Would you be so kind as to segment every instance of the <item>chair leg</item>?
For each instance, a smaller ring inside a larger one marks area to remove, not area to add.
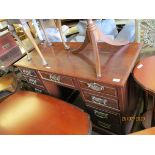
[[[49,41],[48,36],[46,32],[44,24],[42,19],[39,20],[39,21],[44,34],[46,41],[49,47],[50,46],[53,44]]]
[[[38,53],[42,60],[42,62],[44,66],[48,65],[48,64],[45,59],[40,50],[33,37],[32,36],[31,32],[30,31],[29,27],[25,21],[25,23],[21,22],[22,24],[23,29],[27,36],[30,40]]]
[[[101,77],[101,65],[99,53],[97,42],[97,39],[95,34],[96,26],[93,22],[92,20],[88,20],[88,30],[90,37],[91,43],[93,47],[93,50],[95,58],[96,70],[97,78]]]
[[[67,50],[71,48],[66,44],[66,42],[64,40],[62,32],[62,28],[61,21],[59,18],[56,22],[57,28],[58,26],[59,31],[63,44],[66,50],[67,48]]]

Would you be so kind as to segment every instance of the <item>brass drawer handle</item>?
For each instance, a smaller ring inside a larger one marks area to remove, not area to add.
[[[36,77],[36,76],[35,72],[30,70],[22,69],[22,73],[28,76],[32,76]]]
[[[37,80],[29,78],[29,82],[32,84],[36,85],[37,84]]]
[[[100,112],[96,110],[94,110],[94,114],[98,117],[105,119],[108,119],[108,114],[106,113]]]
[[[102,104],[107,105],[108,100],[107,99],[103,99],[95,96],[91,96],[91,101],[97,104]]]
[[[22,72],[27,75],[31,75],[31,71],[27,70],[24,70],[23,68]]]
[[[60,82],[60,75],[54,75],[56,74],[52,75],[50,74],[49,78],[51,78],[49,79],[55,82]]]
[[[111,128],[111,125],[100,121],[98,121],[98,124],[104,128],[109,129]]]
[[[36,88],[35,87],[35,91],[41,93],[43,92],[43,90]]]
[[[101,91],[104,90],[104,86],[102,86],[96,83],[87,83],[88,87],[93,90],[97,91]]]

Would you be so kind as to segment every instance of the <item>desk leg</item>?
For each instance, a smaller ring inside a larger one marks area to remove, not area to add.
[[[148,104],[149,101],[148,100],[148,92],[144,90],[144,112],[148,111],[147,110]]]
[[[150,126],[155,126],[155,96],[153,96],[153,110],[152,121],[152,125]]]

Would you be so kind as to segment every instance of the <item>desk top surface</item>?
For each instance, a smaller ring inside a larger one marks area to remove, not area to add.
[[[155,93],[155,56],[153,56],[145,58],[140,61],[139,62],[135,67],[133,74],[135,79],[144,89],[149,91]]]
[[[95,61],[95,59],[93,51],[91,44],[88,44],[86,48],[79,53],[77,54],[70,53],[69,51],[64,50],[62,43],[53,43],[53,46],[49,47],[40,44],[39,47],[44,55],[46,60],[48,63],[48,67],[43,66],[41,60],[41,59],[35,50],[34,49],[31,53],[32,59],[31,61],[27,61],[27,57],[26,56],[14,64],[16,66],[29,68],[43,71],[55,73],[88,80],[92,80],[104,83],[120,86],[124,86],[128,78],[128,77],[132,70],[134,66],[138,56],[141,48],[141,44],[135,43],[131,43],[125,46],[112,46],[105,43],[100,43],[98,44],[100,56],[101,64],[102,77],[100,78],[96,78]],[[82,44],[80,43],[68,43],[72,48],[76,48],[80,46]],[[114,82],[113,79],[120,79],[120,81],[118,82]]]

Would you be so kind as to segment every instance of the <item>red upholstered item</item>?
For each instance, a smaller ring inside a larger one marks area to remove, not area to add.
[[[37,93],[26,91],[19,91],[9,97],[1,103],[0,104],[0,134],[59,134],[89,134],[91,129],[91,126],[88,114],[84,112],[80,109],[75,106],[74,106],[63,101],[49,96]]]

